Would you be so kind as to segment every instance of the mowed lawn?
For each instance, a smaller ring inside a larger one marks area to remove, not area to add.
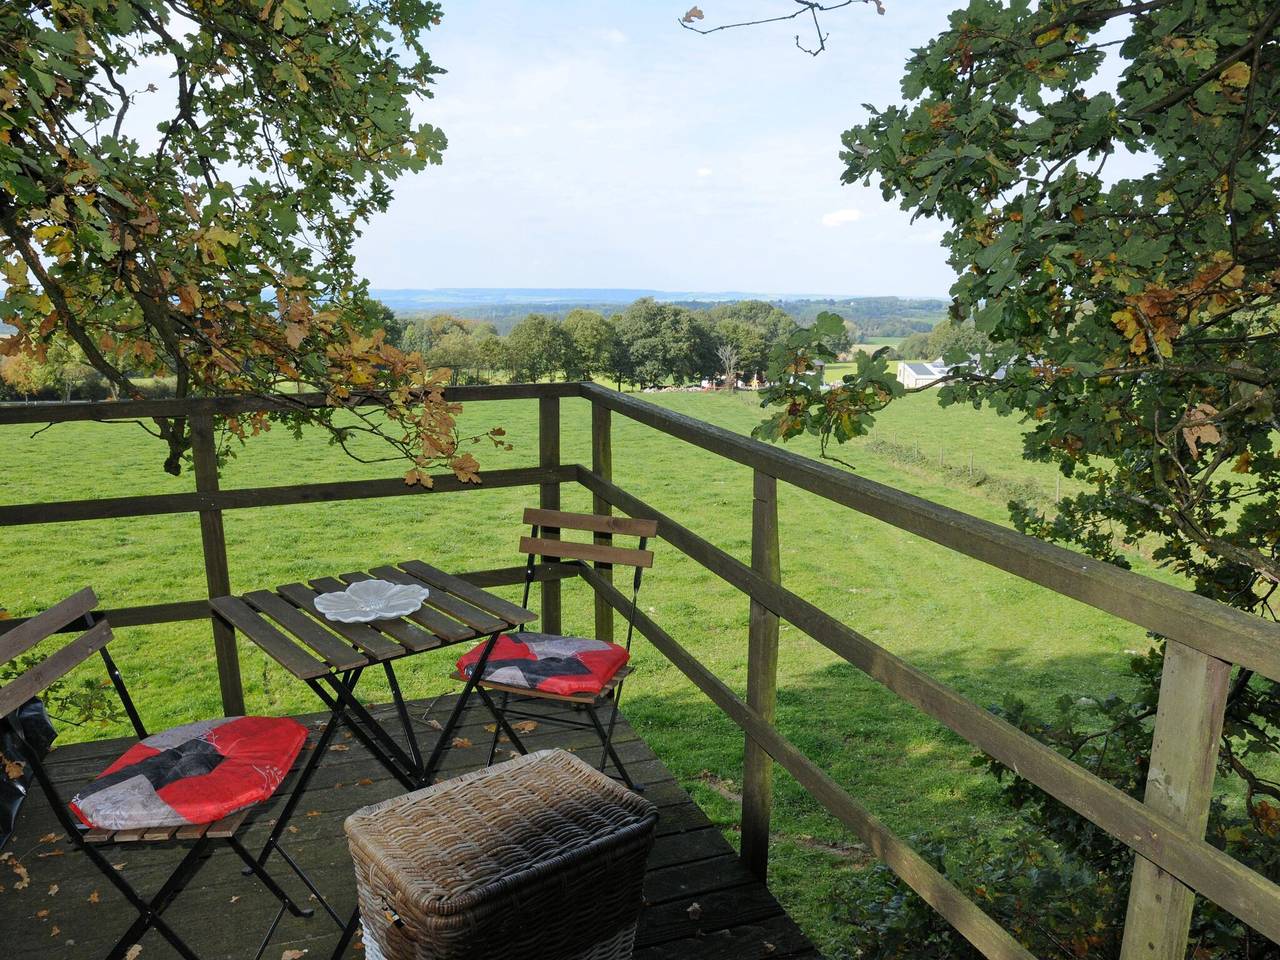
[[[780,486],[783,577],[788,587],[985,706],[1014,694],[1043,705],[1063,695],[1099,694],[1126,688],[1128,657],[1150,644],[1142,630],[784,484]],[[992,781],[969,765],[974,750],[784,623],[779,681],[779,727],[889,826],[904,833],[940,831],[979,817],[995,830],[1008,815],[997,804]],[[461,494],[230,511],[225,516],[233,588],[240,592],[419,556],[455,572],[517,563],[520,508],[536,502],[536,490],[480,488]],[[32,614],[85,584],[93,584],[108,607],[197,598],[205,592],[197,517],[177,516],[0,529],[5,578],[0,604],[16,616]],[[193,480],[163,474],[161,445],[134,425],[66,424],[32,436],[32,428],[0,427],[0,502],[11,503],[189,491]],[[624,705],[630,720],[730,837],[736,834],[743,736],[677,670],[640,639]],[[750,559],[751,471],[614,415],[614,481],[745,561]],[[771,881],[781,900],[821,946],[832,948],[840,939],[832,905],[845,874],[865,867],[866,855],[787,776],[779,775]],[[661,542],[641,600],[653,617],[739,692],[745,691],[748,603],[715,576]],[[115,651],[153,728],[220,713],[209,625],[200,623],[120,630]],[[348,459],[317,430],[297,441],[278,430],[249,442],[223,472],[226,487],[396,476],[396,464],[363,466]],[[917,396],[885,419],[971,443],[1016,470],[1017,425],[987,412],[939,411]],[[1003,523],[1002,503],[919,470],[908,471],[856,444],[845,451],[865,476]],[[469,406],[467,427],[505,426],[516,451],[476,450],[487,469],[536,463],[536,403],[502,402]],[[274,714],[315,710],[313,695],[253,647],[241,643],[241,665],[250,709]],[[745,434],[762,416],[752,395],[670,394],[645,398]],[[410,659],[400,675],[409,695],[422,698],[454,689],[447,676],[454,650]],[[588,403],[561,401],[564,461],[590,462]],[[565,589],[565,628],[589,632],[593,620],[588,588],[570,582]],[[566,509],[590,509],[590,498],[577,486],[563,488]],[[118,728],[66,729],[66,739],[125,734]],[[804,439],[791,448],[812,456],[816,446]],[[385,698],[370,676],[366,697]],[[1049,478],[1049,466],[1020,464]]]

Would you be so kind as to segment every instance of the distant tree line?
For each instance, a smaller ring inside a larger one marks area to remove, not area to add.
[[[660,302],[646,296],[613,313],[578,306],[564,314],[529,311],[503,335],[494,322],[448,313],[401,315],[376,299],[366,298],[350,306],[345,318],[364,336],[379,334],[400,350],[420,353],[428,367],[451,369],[453,383],[595,379],[640,388],[717,381],[732,385],[764,377],[772,350],[799,327],[812,325],[812,312],[802,300],[788,305],[802,309],[802,317],[771,302],[748,300],[708,305]],[[107,381],[72,350],[60,349],[41,359],[23,356],[0,358],[0,400],[103,399],[114,395]],[[842,354],[894,324],[880,312],[897,303],[912,311],[935,303],[886,298],[831,302],[858,305],[861,312],[875,315],[870,332],[856,320],[844,318],[843,332],[831,339],[831,350]],[[173,384],[133,374],[135,386],[146,396],[170,396]],[[908,332],[928,326],[927,321],[913,317],[899,321]],[[930,335],[916,332],[909,342]]]
[[[699,308],[644,297],[609,317],[595,309],[575,308],[562,317],[546,313],[529,313],[501,337],[492,323],[445,314],[407,318],[390,316],[385,326],[394,345],[421,352],[429,366],[451,368],[455,382],[480,382],[502,378],[518,381],[598,379],[641,388],[721,379],[731,384],[763,377],[772,349],[798,327],[792,316],[775,305],[755,299]],[[833,339],[832,350],[848,352],[863,334],[856,324],[846,321],[843,333]]]

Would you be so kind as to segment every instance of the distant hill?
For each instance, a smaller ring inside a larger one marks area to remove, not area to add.
[[[443,312],[491,322],[504,334],[529,312],[562,314],[579,307],[593,308],[609,316],[642,297],[699,308],[726,302],[754,299],[773,303],[792,315],[800,324],[808,324],[823,310],[833,311],[857,323],[868,336],[904,336],[915,331],[927,331],[946,314],[947,301],[941,299],[886,297],[837,297],[797,294],[764,294],[739,291],[707,292],[620,288],[468,288],[398,289],[371,288],[370,295],[402,315]]]

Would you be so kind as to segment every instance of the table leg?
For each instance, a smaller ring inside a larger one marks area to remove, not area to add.
[[[354,734],[402,785],[411,790],[422,785],[421,770],[357,700],[350,689],[331,675],[325,675],[321,679],[327,682],[332,689],[332,694],[325,690],[318,680],[307,681],[319,697],[332,709],[337,711]]]
[[[396,709],[417,771],[422,771],[422,757],[418,742],[413,730],[411,719],[400,689],[391,661],[384,661],[383,665]]]

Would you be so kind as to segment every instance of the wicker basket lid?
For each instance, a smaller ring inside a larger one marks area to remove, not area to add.
[[[658,813],[652,804],[564,750],[542,750],[355,811],[344,824],[354,857],[370,862],[393,879],[400,895],[415,901],[425,914],[456,915],[555,871],[569,870],[618,846],[641,841],[652,829]]]

